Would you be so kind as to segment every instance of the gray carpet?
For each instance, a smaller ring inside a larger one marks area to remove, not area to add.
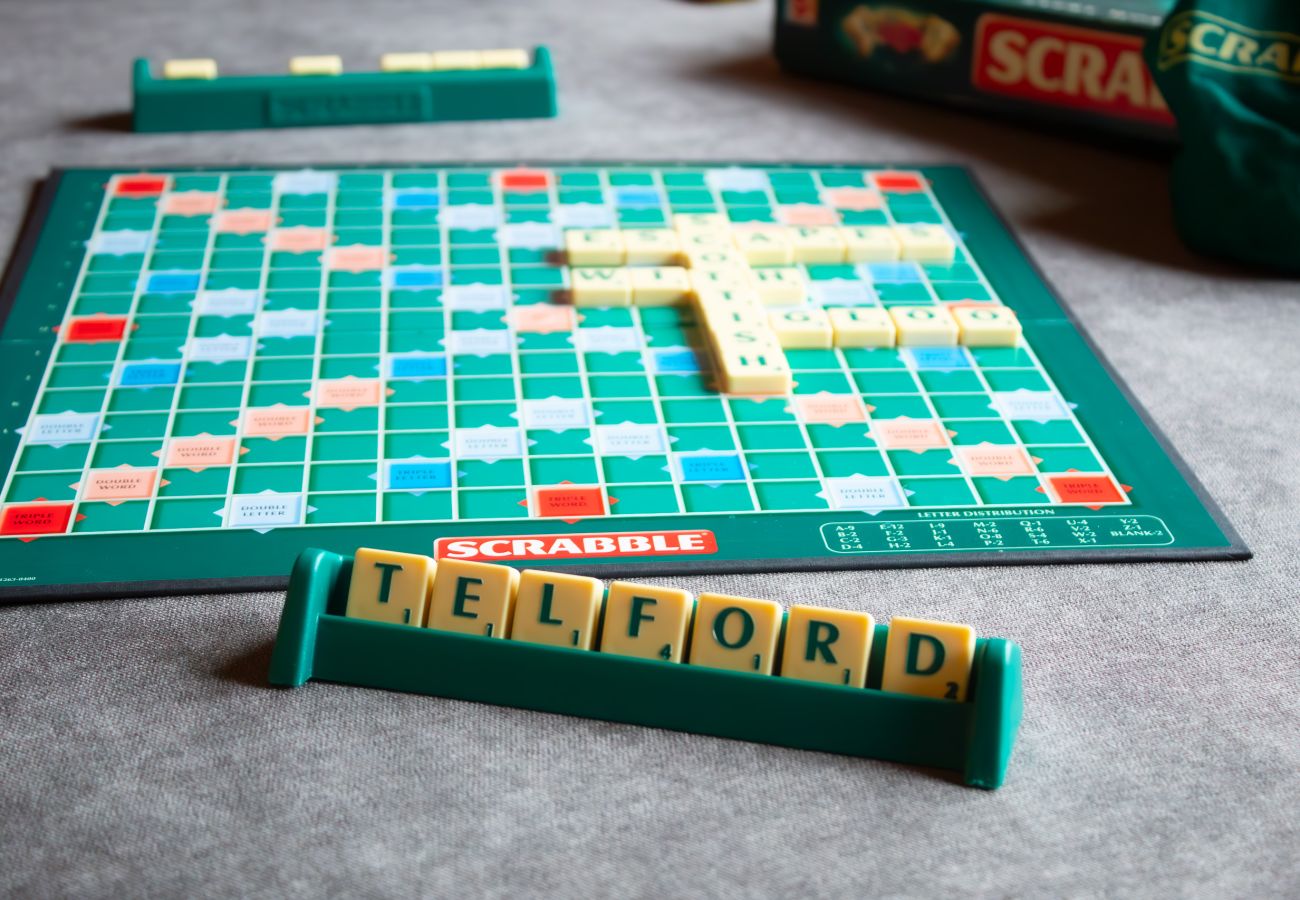
[[[0,2],[0,241],[14,234],[31,183],[53,165],[485,158],[742,158],[960,162],[972,165],[1056,285],[1258,554],[1248,563],[969,569],[670,579],[687,587],[966,621],[1024,644],[1027,715],[1005,789],[989,794],[912,767],[318,683],[290,693],[263,686],[280,595],[268,594],[60,604],[0,609],[0,893],[13,896],[919,896],[1295,896],[1300,892],[1297,705],[1299,472],[1300,288],[1193,259],[1172,237],[1160,160],[946,111],[780,77],[769,58],[769,7],[757,2],[712,7],[670,2],[224,2],[201,16],[174,2]],[[232,66],[272,71],[293,53],[339,52],[355,66],[387,49],[550,43],[562,74],[562,116],[554,121],[138,137],[121,131],[130,58],[211,55]]]

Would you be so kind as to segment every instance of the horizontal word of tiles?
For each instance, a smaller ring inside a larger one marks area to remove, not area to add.
[[[707,593],[695,597],[680,589],[617,581],[608,585],[589,577],[447,559],[438,561],[419,555],[364,548],[355,554],[347,597],[347,617],[511,640],[859,688],[865,688],[876,626],[868,613],[800,605],[785,609],[775,601]],[[888,629],[880,685],[883,691],[961,702],[967,701],[976,644],[975,631],[969,626],[895,616]]]

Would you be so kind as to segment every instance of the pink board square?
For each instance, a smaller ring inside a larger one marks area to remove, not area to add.
[[[838,214],[832,209],[824,206],[811,204],[795,204],[777,207],[777,218],[786,225],[799,226],[814,226],[837,225],[840,220]]]
[[[823,392],[811,395],[796,395],[795,400],[799,410],[800,417],[809,424],[830,424],[836,426],[850,423],[866,421],[866,412],[856,395],[839,395]]]
[[[162,213],[169,215],[191,216],[198,215],[210,215],[218,209],[219,203],[219,198],[217,194],[202,192],[181,192],[166,196],[163,202]]]
[[[388,251],[383,248],[359,245],[334,248],[328,255],[328,267],[332,269],[353,272],[376,270],[383,269],[389,258]]]
[[[309,252],[325,250],[329,245],[331,238],[329,232],[324,229],[305,227],[293,227],[276,230],[271,237],[270,244],[272,251],[291,252]]]
[[[208,435],[174,439],[169,443],[165,462],[167,466],[186,468],[197,472],[209,467],[230,465],[234,459],[236,442],[233,438],[215,437]]]
[[[1024,450],[1017,446],[996,445],[984,443],[974,446],[961,446],[954,449],[970,476],[989,476],[1005,480],[1013,476],[1036,474],[1036,469]]]
[[[212,225],[214,231],[220,233],[246,234],[269,231],[276,220],[273,213],[267,210],[240,209],[227,211],[217,214]]]
[[[105,501],[113,506],[130,499],[144,499],[152,496],[157,477],[157,470],[136,468],[126,465],[110,469],[91,470],[83,486],[83,499]]]
[[[880,420],[873,422],[871,434],[875,440],[887,449],[904,449],[921,450],[947,447],[947,434],[938,421],[901,417],[896,419]]]
[[[358,408],[378,405],[381,397],[381,383],[374,379],[359,379],[349,376],[341,379],[320,381],[316,386],[316,404],[323,408],[336,408],[346,411]]]
[[[574,307],[544,303],[513,307],[510,312],[514,329],[519,332],[536,333],[548,333],[574,330],[575,324]]]
[[[881,208],[883,204],[882,196],[876,191],[865,188],[837,188],[824,191],[823,196],[826,202],[835,208],[856,211],[872,210]]]
[[[269,437],[273,440],[286,435],[304,434],[310,429],[310,410],[305,407],[292,407],[281,404],[273,407],[253,408],[245,410],[242,429],[244,435]]]

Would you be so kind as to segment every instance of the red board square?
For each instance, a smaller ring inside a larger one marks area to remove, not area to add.
[[[874,175],[874,180],[878,189],[893,193],[903,193],[918,192],[924,190],[924,184],[918,176],[907,174],[882,172]]]
[[[512,191],[543,191],[548,189],[551,183],[551,175],[548,171],[527,169],[517,169],[500,172],[500,182],[503,190]]]
[[[116,196],[158,196],[167,188],[168,179],[164,176],[130,176],[121,178],[116,182],[114,192]]]
[[[1059,502],[1094,505],[1123,502],[1125,498],[1123,493],[1110,476],[1103,474],[1064,474],[1049,476],[1048,480]]]
[[[537,516],[572,519],[592,516],[602,516],[607,513],[602,489],[598,487],[558,486],[536,489]]]
[[[38,504],[14,505],[5,508],[0,519],[0,535],[15,535],[22,536],[66,533],[72,514],[73,504]]]
[[[95,316],[97,317],[75,318],[71,320],[64,336],[64,341],[73,343],[111,341],[120,341],[125,333],[127,317]]]

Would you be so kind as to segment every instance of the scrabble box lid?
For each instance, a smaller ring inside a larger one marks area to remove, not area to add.
[[[1063,121],[1134,135],[1167,139],[1174,137],[1174,121],[1142,59],[1142,44],[1172,6],[1171,0],[1120,0],[1088,5],[1047,0],[778,0],[774,50],[783,67],[790,72],[1059,123]]]

